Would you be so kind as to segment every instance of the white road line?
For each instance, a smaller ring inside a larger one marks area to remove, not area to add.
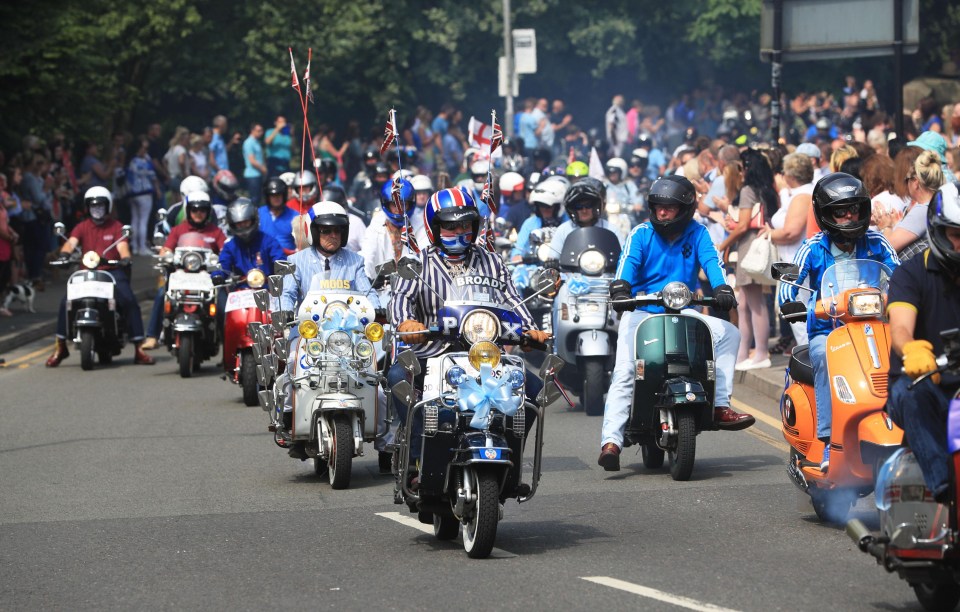
[[[705,612],[737,612],[731,609],[671,594],[647,587],[608,577],[599,576],[581,577],[581,579],[663,602],[680,607]]]
[[[432,536],[434,534],[432,526],[421,523],[413,517],[404,515],[398,512],[382,512],[375,515],[389,519]],[[490,558],[508,559],[517,557],[517,555],[498,548],[494,548],[491,553]]]

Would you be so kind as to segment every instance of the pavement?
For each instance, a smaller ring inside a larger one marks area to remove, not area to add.
[[[35,312],[28,312],[25,305],[19,302],[11,304],[12,317],[0,317],[0,357],[31,342],[47,337],[52,341],[55,334],[57,314],[60,302],[66,292],[65,286],[69,273],[65,270],[52,269],[51,280],[45,284],[45,290],[36,292],[33,304]],[[134,293],[139,301],[152,300],[155,295],[158,281],[158,273],[153,267],[155,259],[149,256],[134,256],[133,260],[131,281]],[[143,314],[145,318],[149,316],[149,310],[145,310]]]

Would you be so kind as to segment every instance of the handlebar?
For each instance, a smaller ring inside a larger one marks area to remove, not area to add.
[[[669,309],[664,303],[662,298],[657,294],[653,294],[646,296],[640,296],[628,299],[611,299],[610,303],[617,310],[621,311],[634,310],[639,306],[660,306]],[[711,307],[716,304],[716,298],[708,296],[702,296],[704,297],[691,299],[685,307],[696,306],[704,306]],[[616,308],[618,306],[622,308]]]
[[[547,343],[543,343],[535,340],[523,333],[519,341],[505,339],[503,338],[498,339],[499,343],[504,345],[519,346],[522,348],[529,348],[542,351],[549,351],[550,349]],[[398,331],[394,334],[399,337],[423,335],[427,337],[427,341],[441,339],[448,339],[452,340],[457,339],[449,334],[444,333],[436,326],[422,330],[403,332]]]

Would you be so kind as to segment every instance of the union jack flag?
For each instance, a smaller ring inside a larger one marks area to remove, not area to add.
[[[484,224],[480,231],[480,235],[477,241],[478,245],[486,247],[488,251],[495,252],[495,242],[496,236],[490,219],[489,218],[484,221]]]
[[[490,156],[493,157],[493,154],[502,144],[504,136],[500,125],[496,122],[495,113],[493,115],[493,126],[490,147]]]
[[[402,187],[402,179],[399,175],[393,182],[393,185],[391,191],[391,197],[393,202],[397,208],[397,210],[404,211],[405,207],[401,197]]]
[[[492,185],[492,175],[488,173],[487,179],[484,184],[480,199],[489,207],[491,214],[496,215],[498,212],[498,205],[496,201],[495,194]]]
[[[381,156],[385,153],[395,141],[397,137],[396,121],[395,116],[395,110],[391,109],[388,115],[388,120],[385,129],[385,138],[381,146],[380,150]]]
[[[409,219],[407,219],[401,231],[400,241],[402,245],[408,248],[413,252],[420,255],[421,250],[417,242],[416,237],[409,222]]]
[[[308,62],[305,73],[303,81],[306,92],[306,96],[310,103],[314,103],[313,95],[310,84],[310,66],[312,58],[312,49],[310,49],[308,53]]]
[[[296,72],[294,60],[292,53],[292,48],[288,47],[288,51],[290,56],[291,70],[291,76],[292,82],[291,86],[299,92],[300,88],[299,80]]]

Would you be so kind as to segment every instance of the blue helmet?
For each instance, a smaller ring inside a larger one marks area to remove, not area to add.
[[[404,204],[404,214],[398,214],[391,212],[390,205],[392,202],[392,192],[395,182],[393,181],[387,181],[382,188],[380,194],[382,209],[388,220],[395,226],[400,227],[404,225],[404,217],[410,214],[416,204],[415,191],[409,180],[405,179],[399,179],[400,187],[400,197]]]
[[[472,236],[468,238],[469,243],[479,234],[480,214],[476,206],[473,196],[465,189],[457,187],[441,190],[433,194],[424,208],[424,219],[426,232],[430,242],[442,250],[447,251],[441,242],[440,229],[441,222],[468,220],[472,223]]]

